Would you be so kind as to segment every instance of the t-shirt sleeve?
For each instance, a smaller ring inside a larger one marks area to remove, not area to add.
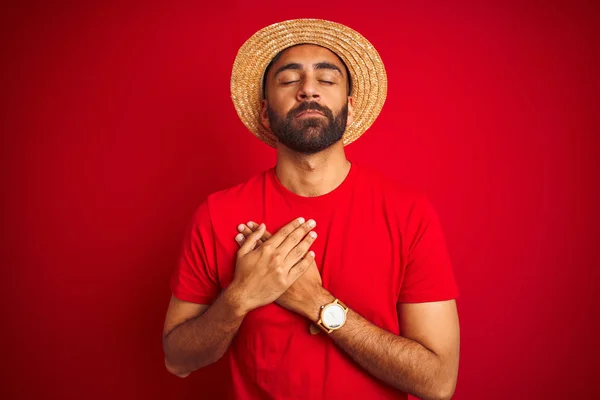
[[[181,300],[201,304],[211,304],[217,296],[221,289],[219,283],[216,262],[213,230],[207,200],[198,207],[194,214],[184,240],[177,266],[171,278],[170,287],[174,296]]]
[[[445,240],[438,216],[430,202],[426,197],[420,197],[416,201],[411,210],[406,226],[406,239],[409,245],[406,265],[398,302],[407,303],[427,302],[447,300],[457,298],[459,294]]]

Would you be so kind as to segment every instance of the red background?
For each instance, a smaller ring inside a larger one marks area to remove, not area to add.
[[[225,382],[222,363],[182,380],[168,374],[163,365],[161,342],[162,325],[170,293],[167,285],[191,214],[207,194],[239,182],[274,164],[274,153],[244,129],[229,98],[229,77],[237,49],[257,29],[280,20],[301,17],[320,17],[347,24],[365,35],[379,50],[390,78],[388,97],[380,118],[360,140],[347,148],[348,155],[426,191],[441,216],[462,296],[459,301],[462,335],[461,367],[455,399],[552,398],[600,397],[597,334],[592,325],[600,314],[597,302],[599,258],[595,246],[599,237],[598,152],[598,10],[591,3],[474,3],[318,2],[288,3],[257,1],[251,6],[224,0],[209,5],[84,2],[41,4],[5,3],[1,12],[2,104],[2,283],[2,398],[118,399],[123,398],[209,398],[218,396]]]

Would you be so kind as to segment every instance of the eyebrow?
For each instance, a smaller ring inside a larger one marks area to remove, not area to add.
[[[277,69],[273,77],[275,77],[281,72],[288,70],[302,70],[303,68],[301,64],[297,63],[289,63],[284,65]],[[333,64],[328,62],[320,62],[313,65],[313,69],[328,69],[336,71],[342,75],[340,68]]]
[[[340,68],[333,64],[328,62],[321,62],[313,65],[314,69],[330,69],[336,71],[342,75],[343,75],[340,69]]]

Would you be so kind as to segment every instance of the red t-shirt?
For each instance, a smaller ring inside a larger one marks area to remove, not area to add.
[[[174,296],[185,301],[209,305],[233,279],[238,246],[234,239],[239,224],[249,221],[264,222],[269,232],[274,233],[294,218],[316,219],[318,237],[312,246],[325,288],[349,307],[377,326],[395,334],[400,334],[396,306],[397,302],[429,302],[456,298],[458,294],[442,231],[436,213],[426,198],[388,179],[361,164],[353,162],[349,173],[341,185],[331,192],[318,197],[302,197],[286,189],[278,180],[272,168],[235,187],[210,195],[197,209],[185,242],[180,262],[172,278],[171,287]],[[372,376],[358,365],[325,334],[310,335],[308,320],[275,304],[271,304],[250,312],[245,318],[227,353],[232,375],[231,397],[238,399],[339,399],[346,398],[385,399],[406,399],[406,395]]]

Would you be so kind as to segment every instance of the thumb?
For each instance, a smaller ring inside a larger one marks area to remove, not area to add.
[[[244,256],[248,253],[254,249],[258,241],[262,236],[264,232],[266,227],[264,223],[263,223],[258,227],[259,228],[247,237],[245,242],[240,248],[238,252],[238,256]]]

